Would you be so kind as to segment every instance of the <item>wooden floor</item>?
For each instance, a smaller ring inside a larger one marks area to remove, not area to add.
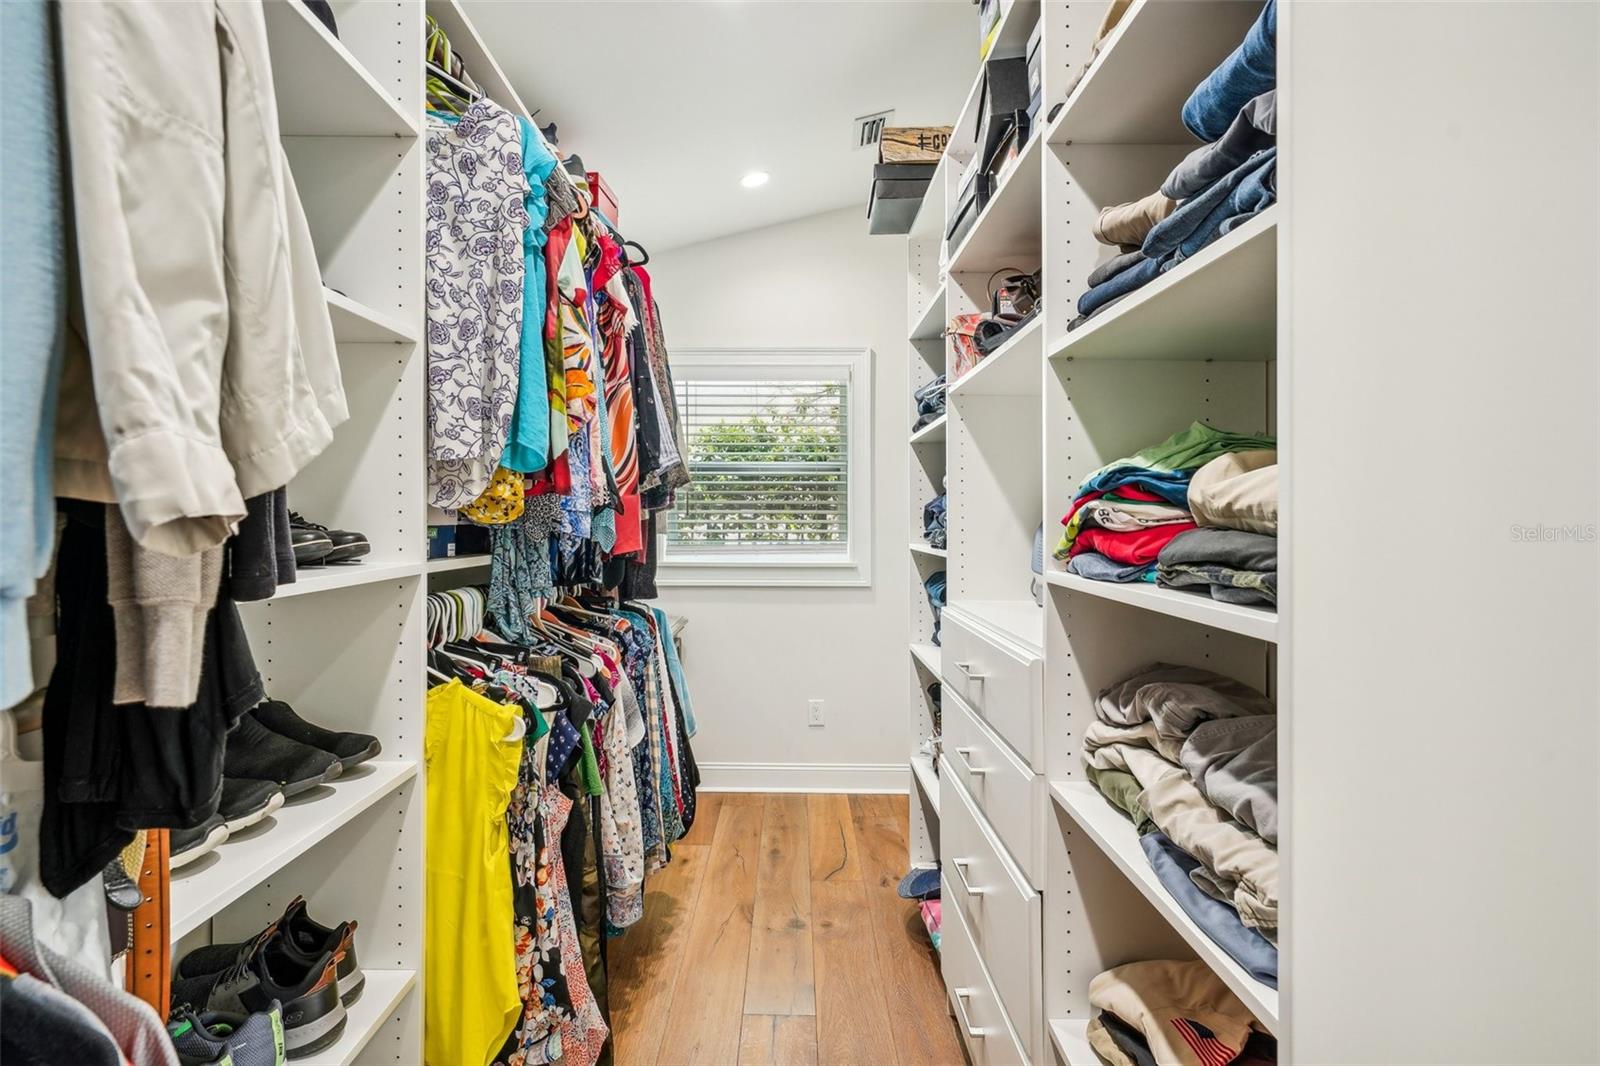
[[[618,1065],[701,1063],[719,1066],[885,1064],[959,1066],[965,1059],[946,1007],[937,954],[931,948],[915,903],[898,898],[895,888],[907,865],[907,802],[904,796],[701,793],[696,825],[674,851],[674,861],[647,881],[645,918],[610,947],[609,995]]]

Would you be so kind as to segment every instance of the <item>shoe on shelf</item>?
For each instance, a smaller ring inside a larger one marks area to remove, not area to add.
[[[231,834],[255,824],[282,807],[285,797],[277,782],[241,777],[224,777],[218,810]]]
[[[276,931],[282,933],[281,949],[299,964],[309,966],[324,954],[334,955],[341,1000],[347,1008],[358,999],[364,989],[364,975],[357,958],[354,938],[358,923],[352,919],[331,927],[323,926],[309,917],[304,897],[297,897],[290,902],[282,916],[250,942],[217,944],[197,948],[180,959],[172,971],[174,979],[191,979],[222,971],[233,965],[260,940]]]
[[[228,736],[224,756],[224,779],[232,777],[274,782],[286,799],[337,777],[343,769],[337,757],[320,749],[292,740],[267,728],[255,719],[252,712],[246,712]]]
[[[171,830],[169,837],[169,869],[177,869],[202,857],[227,840],[230,832],[221,814],[214,814],[203,822],[192,828]]]
[[[296,526],[291,526],[291,546],[296,567],[308,566],[322,563],[332,551],[334,546],[331,537],[324,531]]]
[[[251,713],[257,721],[268,729],[291,740],[322,750],[337,757],[344,772],[376,756],[381,752],[381,742],[374,736],[362,733],[330,730],[301,718],[288,703],[280,700],[268,699],[256,707]]]
[[[329,540],[330,550],[316,560],[325,563],[335,563],[348,562],[370,553],[371,547],[367,537],[362,533],[330,528],[308,520],[292,509],[289,513],[292,536],[296,544],[302,533],[314,533]],[[300,563],[298,553],[295,562]]]
[[[289,1060],[313,1054],[336,1043],[347,1024],[347,1011],[340,998],[334,954],[325,953],[306,964],[285,951],[284,936],[275,923],[244,948],[229,967],[217,973],[173,979],[173,1003],[188,1004],[203,1016],[208,1011],[239,1015],[264,1013],[281,1003],[283,1042]]]
[[[214,1011],[197,1012],[186,1004],[174,1011],[167,1021],[167,1034],[178,1054],[180,1066],[282,1066],[286,1063],[281,1007],[275,1000],[267,1010],[245,1015]]]

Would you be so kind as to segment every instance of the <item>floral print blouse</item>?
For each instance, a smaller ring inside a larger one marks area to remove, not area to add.
[[[525,269],[523,238],[529,223],[525,202],[529,188],[522,160],[521,131],[513,115],[489,100],[479,100],[454,122],[430,115],[427,127],[426,278],[427,342],[427,438],[429,502],[441,508],[456,508],[474,501],[488,485],[509,437],[518,392]]]

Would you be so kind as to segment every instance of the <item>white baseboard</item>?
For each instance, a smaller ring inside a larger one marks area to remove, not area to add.
[[[698,762],[701,778],[700,790],[711,792],[778,793],[875,793],[906,794],[909,788],[909,766],[904,763],[885,764],[799,763],[744,763]]]

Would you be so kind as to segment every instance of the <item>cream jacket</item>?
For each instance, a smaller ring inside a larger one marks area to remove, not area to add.
[[[64,496],[119,503],[131,534],[144,549],[185,556],[223,542],[245,513],[244,499],[283,486],[330,442],[333,428],[348,416],[334,341],[310,233],[281,148],[264,16],[259,0],[153,3],[78,0],[59,6],[78,284],[57,432],[57,489]]]

